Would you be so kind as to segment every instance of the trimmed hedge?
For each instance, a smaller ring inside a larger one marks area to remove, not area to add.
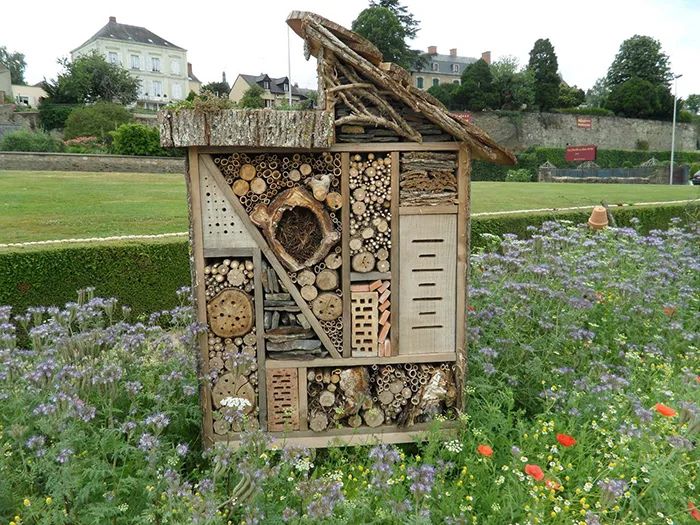
[[[581,162],[565,162],[565,148],[552,148],[538,147],[528,149],[517,156],[518,168],[530,170],[533,182],[537,180],[538,167],[548,161],[558,168],[576,168]],[[599,149],[597,153],[597,164],[602,168],[618,168],[627,165],[637,166],[649,160],[652,156],[661,162],[670,161],[670,151],[645,151],[611,150]],[[514,167],[494,164],[481,160],[474,159],[471,181],[505,181],[508,171]],[[675,153],[674,162],[679,165],[696,163],[700,162],[700,152],[685,152],[681,151]]]
[[[15,251],[0,253],[0,305],[12,305],[15,312],[24,312],[28,306],[59,306],[77,299],[77,290],[91,286],[96,287],[95,294],[102,297],[115,297],[123,304],[132,307],[132,317],[174,307],[178,304],[175,290],[191,284],[188,243],[184,241],[147,243],[109,244],[49,249]],[[556,219],[583,223],[590,217],[588,212],[552,213],[475,217],[472,221],[471,246],[473,251],[486,246],[486,241],[480,234],[487,233],[501,236],[509,232],[525,239],[530,236],[529,226],[539,227],[543,222]],[[639,217],[642,231],[667,228],[672,217],[681,217],[688,221],[700,221],[700,206],[696,205],[640,208],[624,208],[613,211],[619,226],[629,226],[631,217]]]
[[[132,307],[132,317],[174,307],[178,304],[175,291],[191,282],[187,241],[166,242],[117,244],[113,243],[75,247],[0,252],[0,305],[12,305],[15,312],[23,312],[28,306],[61,306],[68,302],[77,300],[77,290],[93,286],[97,297],[117,297],[121,304]]]

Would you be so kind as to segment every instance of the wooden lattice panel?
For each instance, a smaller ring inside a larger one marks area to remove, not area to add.
[[[377,292],[353,292],[351,301],[352,321],[352,327],[351,344],[353,357],[370,357],[377,356],[378,342],[378,296]]]
[[[399,340],[399,355],[456,352],[455,334],[456,322],[456,282],[457,214],[449,215],[402,215],[400,219],[400,248],[401,258],[399,288],[400,315]]]
[[[203,245],[204,249],[237,248],[254,248],[256,244],[214,179],[208,174],[207,170],[201,170],[200,188],[202,213]]]
[[[297,369],[271,369],[266,371],[268,431],[274,431],[299,430],[299,397]]]

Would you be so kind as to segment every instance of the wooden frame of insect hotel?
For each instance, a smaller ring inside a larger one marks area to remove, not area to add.
[[[207,446],[220,441],[235,443],[239,431],[255,426],[266,430],[281,441],[315,447],[373,442],[411,442],[435,416],[453,417],[461,405],[465,374],[467,274],[469,239],[469,179],[472,158],[513,165],[514,157],[475,126],[451,116],[438,100],[412,86],[409,73],[394,64],[383,62],[381,53],[367,40],[317,15],[294,11],[286,21],[305,42],[305,54],[317,58],[319,109],[309,111],[173,109],[159,113],[162,145],[187,149],[187,175],[193,286],[198,319],[209,327],[201,339],[201,365],[209,383],[202,387],[203,429]]]

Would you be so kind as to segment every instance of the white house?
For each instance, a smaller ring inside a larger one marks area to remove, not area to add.
[[[137,104],[147,109],[157,109],[173,100],[186,98],[190,90],[188,72],[187,51],[142,27],[117,23],[116,17],[109,17],[109,22],[85,42],[71,52],[71,59],[95,51],[104,56],[107,61],[125,68],[135,77],[141,81],[140,91]]]

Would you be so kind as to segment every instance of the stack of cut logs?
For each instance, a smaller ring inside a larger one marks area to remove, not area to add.
[[[268,359],[297,360],[307,360],[328,356],[327,351],[322,348],[321,342],[316,336],[305,316],[278,278],[274,269],[264,261],[262,271],[262,282],[264,294],[264,321],[266,345],[266,355]]]
[[[342,206],[342,199],[339,192],[340,184],[341,162],[340,154],[291,154],[287,155],[269,154],[249,155],[237,152],[229,155],[214,156],[214,161],[249,214],[257,204],[269,204],[277,194],[289,188],[305,185],[312,190],[317,200],[324,201],[331,210],[331,219],[340,231],[340,218],[333,213]]]
[[[307,385],[309,428],[318,433],[330,427],[344,426],[355,427],[363,426],[377,427],[383,424],[396,424],[400,426],[408,426],[428,420],[437,413],[442,413],[454,406],[456,396],[450,364],[423,364],[375,365],[364,367],[338,368],[310,368],[307,372]]]
[[[391,248],[391,160],[390,155],[376,157],[370,153],[365,160],[358,154],[351,157],[349,182],[351,213],[349,233],[350,237],[349,245],[352,258],[352,271],[366,273],[376,270],[380,272],[390,272],[389,256]]]
[[[214,381],[212,392],[212,401],[215,409],[213,426],[215,434],[226,435],[232,428],[232,422],[223,417],[221,411],[226,409],[222,401],[229,397],[246,399],[248,403],[243,412],[250,429],[257,426],[258,407],[257,403],[258,393],[257,339],[254,321],[254,300],[251,293],[254,287],[254,267],[251,259],[239,259],[212,260],[205,266],[206,298],[209,323],[208,340],[209,357],[208,364],[209,371]],[[243,421],[236,421],[234,425],[233,431],[241,431]]]
[[[424,152],[406,152],[401,154],[400,193],[400,202],[402,206],[412,206],[446,204],[457,204],[457,180],[456,176],[457,160],[456,154],[452,153]]]
[[[351,290],[353,301],[352,318],[353,322],[352,357],[391,356],[391,347],[389,335],[391,326],[390,297],[391,293],[389,280],[377,280],[371,283],[353,284]],[[371,307],[370,311],[364,306]],[[367,333],[371,329],[374,333]]]

